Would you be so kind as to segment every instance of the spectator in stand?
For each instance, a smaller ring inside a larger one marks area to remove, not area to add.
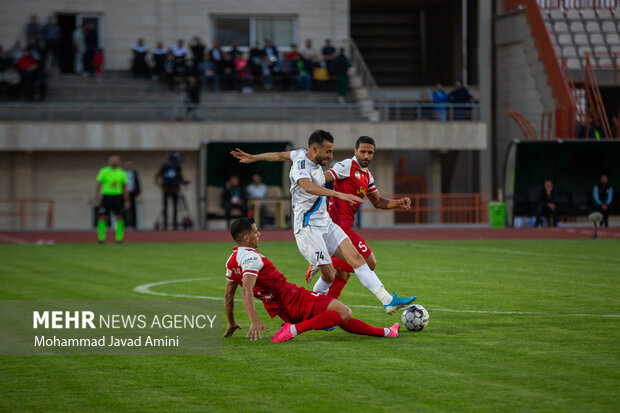
[[[148,72],[147,57],[148,49],[144,43],[144,39],[139,38],[136,43],[132,47],[132,52],[133,56],[132,61],[132,71],[135,77],[143,77],[147,76]]]
[[[439,82],[432,94],[432,99],[435,104],[434,110],[435,114],[435,118],[440,121],[446,121],[447,118],[446,103],[448,100],[448,95],[443,89],[442,85]]]
[[[264,55],[264,51],[260,47],[259,41],[256,41],[254,46],[250,49],[250,53],[249,57],[251,74],[254,76],[261,76],[262,72],[262,63]]]
[[[101,82],[103,80],[104,62],[104,57],[103,50],[99,48],[97,48],[93,59],[93,66],[95,74],[97,81]]]
[[[172,46],[171,50],[175,58],[176,59],[180,59],[179,58],[183,60],[183,64],[185,65],[185,61],[188,51],[187,47],[184,46],[184,40],[182,39],[178,39],[177,44],[173,46]]]
[[[43,38],[43,30],[41,26],[38,21],[38,17],[35,15],[30,16],[30,22],[26,25],[25,30],[26,40],[34,39],[38,46],[42,42]]]
[[[35,99],[35,94],[39,93],[39,100],[44,101],[46,90],[45,78],[44,73],[38,61],[31,55],[30,50],[26,49],[16,64],[22,80],[22,89],[25,93],[28,99]]]
[[[240,184],[239,178],[233,174],[228,180],[225,185],[222,195],[222,207],[225,211],[227,227],[230,227],[231,210],[237,210],[241,212],[242,217],[247,217],[248,213],[248,207],[246,193],[244,189]]]
[[[457,80],[455,83],[455,88],[449,95],[449,101],[458,105],[473,103],[473,98],[469,91],[463,84],[461,80]],[[468,108],[458,107],[454,109],[454,120],[471,119],[471,110]]]
[[[291,49],[285,56],[286,60],[296,61],[298,57],[300,54],[299,52],[296,44],[291,44]]]
[[[232,57],[238,56],[236,55],[242,52],[239,49],[239,44],[237,39],[232,39],[230,43],[230,49],[231,47],[230,53]]]
[[[138,172],[135,168],[132,158],[129,157],[125,159],[123,167],[125,170],[127,179],[126,186],[129,197],[129,208],[125,210],[125,224],[126,228],[132,228],[137,229],[136,199],[140,195],[141,189]]]
[[[23,52],[21,45],[21,43],[18,39],[8,51],[8,56],[11,60],[12,63],[16,64],[20,57],[22,56]]]
[[[332,45],[330,39],[326,39],[323,47],[321,51],[322,59],[322,66],[327,68],[329,75],[331,76],[335,75],[334,65],[333,62],[337,57],[337,53],[336,49]]]
[[[190,42],[190,49],[192,53],[192,66],[194,73],[198,73],[198,67],[199,63],[203,61],[203,57],[205,52],[206,46],[198,36],[194,36]]]
[[[170,90],[174,90],[175,78],[175,63],[176,63],[174,55],[171,51],[167,53],[166,59],[164,65],[164,74],[168,85]]]
[[[212,81],[214,87],[214,91],[219,91],[219,75],[217,74],[215,65],[212,63],[210,58],[208,54],[203,55],[203,60],[198,67],[199,73],[202,79],[202,87],[207,91],[209,81]]]
[[[185,78],[187,74],[187,70],[186,61],[183,57],[175,57],[174,60],[174,77],[177,82],[177,83],[181,84]]]
[[[195,76],[191,75],[187,78],[186,99],[186,119],[191,117],[192,120],[198,120],[197,114],[197,110],[199,106],[200,102],[200,85]]]
[[[556,193],[553,188],[553,184],[551,180],[547,179],[544,183],[544,187],[541,192],[536,210],[536,227],[541,226],[542,224],[541,216],[544,214],[547,219],[547,225],[557,227],[558,219],[556,204]]]
[[[594,186],[593,191],[593,198],[595,206],[595,210],[601,212],[603,216],[603,219],[600,224],[602,226],[609,227],[608,218],[613,200],[613,189],[608,182],[608,178],[606,174],[602,174],[600,178],[599,183]]]
[[[305,39],[305,47],[301,53],[305,60],[310,63],[311,72],[319,63],[319,54],[317,50],[313,46],[312,39]]]
[[[262,181],[262,176],[258,173],[254,173],[252,176],[252,182],[246,187],[246,191],[248,200],[259,199],[263,199],[267,198],[267,194],[268,190],[266,185]],[[266,212],[266,205],[261,205],[260,212],[260,219],[261,227],[264,225]]]
[[[234,63],[238,80],[242,87],[242,93],[247,94],[253,93],[252,78],[249,67],[249,61],[247,57],[245,57],[243,53],[239,52],[235,55]]]
[[[44,59],[44,51],[40,47],[36,40],[32,38],[28,40],[25,50],[28,50],[33,58],[39,63],[42,63]]]
[[[281,63],[282,77],[283,89],[288,91],[290,82],[292,78],[297,78],[298,71],[297,64],[297,60],[300,55],[297,49],[297,44],[291,44],[291,50],[285,54],[285,59]]]
[[[336,82],[337,93],[339,102],[343,104],[345,103],[345,97],[349,90],[349,82],[348,69],[351,65],[348,59],[344,53],[344,48],[340,48],[340,52],[337,57],[333,61],[334,73],[337,77]]]
[[[215,66],[215,70],[219,77],[223,72],[223,68],[224,54],[220,47],[219,41],[215,40],[213,44],[213,48],[210,50],[209,54],[210,60],[213,64]]]
[[[153,80],[160,80],[163,76],[165,72],[165,66],[166,58],[168,51],[164,47],[162,41],[157,41],[155,48],[151,52],[153,64],[153,69],[152,67],[153,75]]]
[[[270,68],[272,73],[276,71],[280,70],[280,58],[279,53],[275,45],[273,45],[269,39],[264,39],[264,53],[270,62],[271,63]]]
[[[83,55],[85,51],[86,47],[85,42],[85,36],[84,32],[85,28],[85,24],[81,24],[83,25],[76,28],[72,35],[74,54],[74,70],[75,74],[81,75],[84,71],[83,62]]]
[[[267,55],[264,55],[261,62],[261,78],[264,90],[268,90],[272,89],[272,80],[271,63]]]
[[[21,76],[15,65],[10,65],[7,69],[3,74],[2,79],[7,85],[7,97],[9,101],[19,100],[21,96],[21,85],[22,81]]]
[[[60,38],[60,30],[57,24],[54,16],[49,16],[46,24],[43,28],[44,37],[46,52],[45,57],[44,68],[47,67],[48,58],[49,60],[49,67],[54,68],[58,67],[58,50]]]
[[[228,53],[224,53],[224,59],[222,63],[222,72],[221,77],[224,89],[228,91],[234,90],[236,87],[236,69],[235,64],[232,56]]]
[[[84,71],[88,72],[89,75],[93,76],[95,71],[93,65],[93,61],[99,41],[98,40],[98,35],[94,23],[89,23],[86,25],[85,36],[84,35],[85,41],[86,49],[83,56],[83,63]]]
[[[312,87],[311,63],[305,59],[301,54],[298,54],[296,63],[297,67],[297,77],[299,89],[305,91],[311,91]]]

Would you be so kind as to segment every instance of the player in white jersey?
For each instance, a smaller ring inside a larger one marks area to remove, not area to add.
[[[332,221],[327,212],[326,196],[338,198],[352,205],[362,202],[361,198],[351,194],[347,194],[324,188],[325,178],[321,166],[325,166],[329,160],[333,159],[333,137],[328,131],[318,130],[312,133],[308,141],[308,148],[289,152],[277,152],[252,155],[238,149],[230,153],[243,163],[251,163],[259,161],[289,161],[293,163],[289,176],[291,183],[294,233],[298,248],[309,263],[318,267],[322,275],[316,283],[313,290],[322,294],[327,294],[336,274],[330,256],[338,257],[351,265],[362,284],[372,292],[383,304],[386,312],[390,314],[414,301],[416,297],[399,297],[390,295],[374,272],[369,267],[342,229]]]

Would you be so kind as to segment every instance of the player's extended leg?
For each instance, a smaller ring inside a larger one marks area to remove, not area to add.
[[[349,238],[341,242],[334,254],[337,258],[343,259],[353,267],[355,273],[362,284],[367,288],[381,301],[387,314],[393,314],[395,311],[408,305],[415,300],[416,296],[406,297],[399,297],[390,295],[385,289],[383,285],[375,273],[370,268],[364,259],[354,247]]]
[[[333,257],[332,260],[334,267],[337,270],[336,275],[327,295],[336,299],[340,296],[342,291],[344,287],[347,283],[350,277],[350,273],[354,272],[354,269],[348,264],[344,261],[336,257]],[[365,258],[366,262],[371,270],[375,271],[374,270],[376,266],[376,260],[372,251],[369,256]]]
[[[321,273],[321,277],[317,281],[314,286],[313,291],[322,294],[327,294],[334,280],[335,276],[335,270],[332,264],[330,262],[329,264],[317,265]]]
[[[279,342],[288,341],[292,339],[296,336],[310,330],[321,330],[337,326],[350,333],[355,334],[382,337],[398,337],[400,327],[399,323],[394,324],[391,328],[380,328],[372,326],[360,320],[351,317],[352,312],[346,305],[336,300],[332,300],[325,311],[309,319],[296,324],[289,323],[285,323],[280,331],[278,331],[271,342]]]

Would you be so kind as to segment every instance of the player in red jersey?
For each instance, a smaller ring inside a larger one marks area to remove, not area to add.
[[[368,136],[360,136],[355,143],[354,157],[337,163],[325,173],[326,183],[334,182],[334,191],[355,195],[362,198],[366,195],[376,209],[411,208],[411,198],[405,197],[398,199],[388,199],[381,196],[374,183],[373,176],[367,168],[374,157],[376,147],[374,139]],[[374,254],[363,238],[353,231],[352,227],[358,210],[361,204],[351,205],[332,197],[329,202],[328,212],[333,222],[340,226],[349,237],[354,246],[364,258],[372,271],[376,266],[376,260]],[[349,264],[334,256],[332,261],[337,273],[334,281],[330,287],[328,295],[338,299],[351,274],[354,270]],[[307,272],[307,281],[309,282],[316,271],[310,265]]]
[[[255,306],[254,297],[261,299],[265,308],[271,317],[279,316],[285,323],[273,338],[272,342],[287,341],[306,331],[328,329],[338,326],[349,333],[382,337],[398,337],[400,324],[395,324],[390,328],[380,328],[371,326],[360,320],[351,317],[352,311],[341,302],[329,296],[311,292],[288,281],[276,268],[271,261],[257,251],[260,234],[252,219],[241,218],[234,221],[231,226],[231,233],[236,245],[226,264],[226,273],[225,306],[228,324],[224,337],[231,337],[236,330],[242,328],[234,319],[234,298],[237,286],[241,284],[244,307],[251,324],[246,336],[253,340],[262,339],[262,330],[270,331],[259,319]]]

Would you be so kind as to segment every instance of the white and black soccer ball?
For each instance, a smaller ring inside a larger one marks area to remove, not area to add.
[[[405,308],[402,314],[402,321],[404,325],[408,330],[413,331],[420,331],[424,329],[428,324],[429,320],[429,315],[426,309],[422,306],[417,304],[413,304]]]

